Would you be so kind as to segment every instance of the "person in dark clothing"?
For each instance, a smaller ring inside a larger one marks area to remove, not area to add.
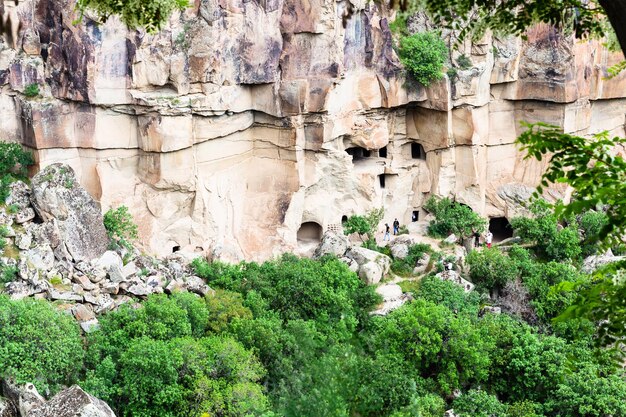
[[[480,243],[480,233],[477,231],[476,230],[473,234],[474,240],[475,238],[474,245],[475,247],[479,247]]]
[[[399,222],[396,217],[393,223],[393,234],[395,235],[399,234]]]
[[[385,227],[385,232],[384,236],[383,241],[389,241],[390,239],[390,228],[388,224],[386,222]]]

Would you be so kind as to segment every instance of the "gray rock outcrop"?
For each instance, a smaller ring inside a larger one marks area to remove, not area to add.
[[[385,255],[375,251],[360,247],[351,247],[346,251],[345,256],[350,259],[354,260],[359,266],[358,273],[359,277],[367,284],[377,284],[385,276],[389,273],[391,263],[391,259]]]
[[[73,169],[69,165],[58,163],[47,167],[32,178],[32,190],[31,201],[36,212],[44,222],[52,222],[59,238],[59,244],[63,246],[74,261],[88,261],[100,257],[107,249],[109,242],[103,223],[103,217],[99,206],[89,194],[78,182]]]
[[[79,386],[75,385],[60,392],[47,402],[32,409],[28,415],[22,417],[115,417],[114,413],[108,405],[103,401],[85,392]]]
[[[332,231],[326,231],[323,236],[320,243],[315,250],[314,254],[314,258],[320,258],[325,255],[334,255],[340,257],[344,254],[350,245],[349,242],[348,237],[343,234]]]

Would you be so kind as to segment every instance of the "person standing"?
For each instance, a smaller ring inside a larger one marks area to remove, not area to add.
[[[474,239],[474,247],[478,248],[480,244],[480,234],[478,231],[474,231],[473,235]]]
[[[488,231],[485,238],[485,241],[487,245],[487,248],[491,248],[491,246],[493,235],[490,231]]]
[[[390,239],[390,228],[388,224],[386,222],[385,224],[385,231],[383,241],[389,241]]]
[[[395,217],[393,224],[393,233],[394,235],[398,235],[399,233],[399,221]]]

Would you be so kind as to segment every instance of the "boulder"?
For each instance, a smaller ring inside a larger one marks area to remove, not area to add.
[[[125,277],[123,271],[123,262],[120,256],[116,252],[112,251],[107,251],[92,264],[96,270],[104,270],[108,274],[109,278],[112,282],[117,283],[124,281]]]
[[[373,315],[385,315],[403,305],[413,297],[409,294],[404,294],[400,286],[396,284],[385,284],[376,288],[376,292],[383,297],[383,304],[376,310],[371,313]]]
[[[53,268],[55,259],[54,254],[51,248],[48,244],[44,244],[46,245],[37,246],[22,253],[23,258],[26,262],[29,268],[33,268],[39,271],[47,272]]]
[[[71,309],[71,311],[76,320],[80,322],[84,322],[89,321],[95,319],[95,315],[92,309],[89,304],[79,304],[74,305]]]
[[[1,398],[0,396],[0,417],[19,417],[17,411],[17,410],[13,402],[7,399]]]
[[[6,379],[2,381],[2,390],[7,399],[17,407],[20,416],[25,417],[35,408],[45,403],[45,399],[39,394],[35,386],[31,383],[27,383],[23,385],[18,385]]]
[[[453,244],[456,243],[457,239],[458,239],[456,235],[455,234],[450,234],[446,239],[445,237],[444,242],[449,244]]]
[[[430,260],[430,256],[428,253],[424,253],[420,259],[418,259],[417,264],[414,269],[413,271],[413,275],[419,275],[424,273],[427,271]]]
[[[442,280],[447,281],[451,281],[457,284],[462,286],[465,292],[469,292],[473,290],[475,286],[474,284],[468,281],[461,277],[458,273],[453,270],[447,270],[435,275]]]
[[[85,392],[79,386],[75,385],[62,391],[56,395],[48,402],[32,409],[28,417],[115,417],[115,415],[109,406],[103,401]]]
[[[80,326],[84,333],[90,333],[96,330],[100,327],[99,321],[95,318],[87,321],[81,322],[80,321]]]
[[[375,251],[360,247],[352,247],[345,253],[346,257],[355,261],[359,266],[358,274],[361,279],[368,284],[376,284],[390,271],[391,259],[385,255]]]
[[[69,165],[57,163],[47,167],[33,177],[31,200],[33,206],[38,215],[46,222],[56,221],[61,241],[74,261],[88,261],[100,257],[107,249],[109,242],[103,222],[103,218],[99,206],[86,190],[80,186],[73,170]]]
[[[132,295],[140,297],[144,297],[152,293],[153,291],[153,287],[151,287],[143,283],[140,283],[132,285],[125,291],[128,293]]]
[[[193,292],[201,296],[205,296],[213,291],[205,282],[204,280],[199,277],[195,276],[190,276],[184,281],[188,291]]]
[[[313,255],[316,259],[328,254],[333,255],[340,257],[345,253],[349,245],[348,237],[344,235],[330,230],[325,232],[322,238],[320,243],[315,250],[314,255]]]
[[[402,242],[401,242],[394,244],[390,245],[390,251],[392,256],[397,259],[405,259],[409,254],[409,247],[406,243]]]
[[[614,256],[610,250],[605,253],[600,255],[593,255],[586,258],[583,263],[582,272],[589,274],[592,273],[599,268],[614,262],[625,260],[626,256]]]

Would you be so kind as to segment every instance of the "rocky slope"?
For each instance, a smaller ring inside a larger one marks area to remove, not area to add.
[[[18,141],[35,150],[40,168],[61,161],[71,164],[82,183],[104,208],[125,203],[137,219],[145,248],[161,256],[182,249],[207,253],[226,260],[262,259],[287,250],[304,250],[326,230],[337,228],[344,216],[383,206],[387,217],[409,222],[431,193],[451,195],[487,216],[507,216],[537,182],[543,165],[523,159],[512,143],[520,131],[520,121],[545,121],[562,126],[568,132],[588,134],[604,130],[623,135],[625,76],[605,81],[606,67],[620,58],[595,42],[577,42],[543,26],[529,31],[527,40],[489,37],[475,43],[468,42],[452,55],[466,54],[473,66],[426,89],[406,80],[391,43],[390,12],[372,2],[321,0],[196,0],[193,8],[172,17],[169,26],[156,36],[129,31],[113,18],[100,27],[88,19],[76,27],[72,0],[31,0],[18,3],[4,1],[2,14],[20,17],[23,27],[18,38],[0,43],[0,138]],[[23,93],[30,84],[40,84],[41,95],[28,99]]]

